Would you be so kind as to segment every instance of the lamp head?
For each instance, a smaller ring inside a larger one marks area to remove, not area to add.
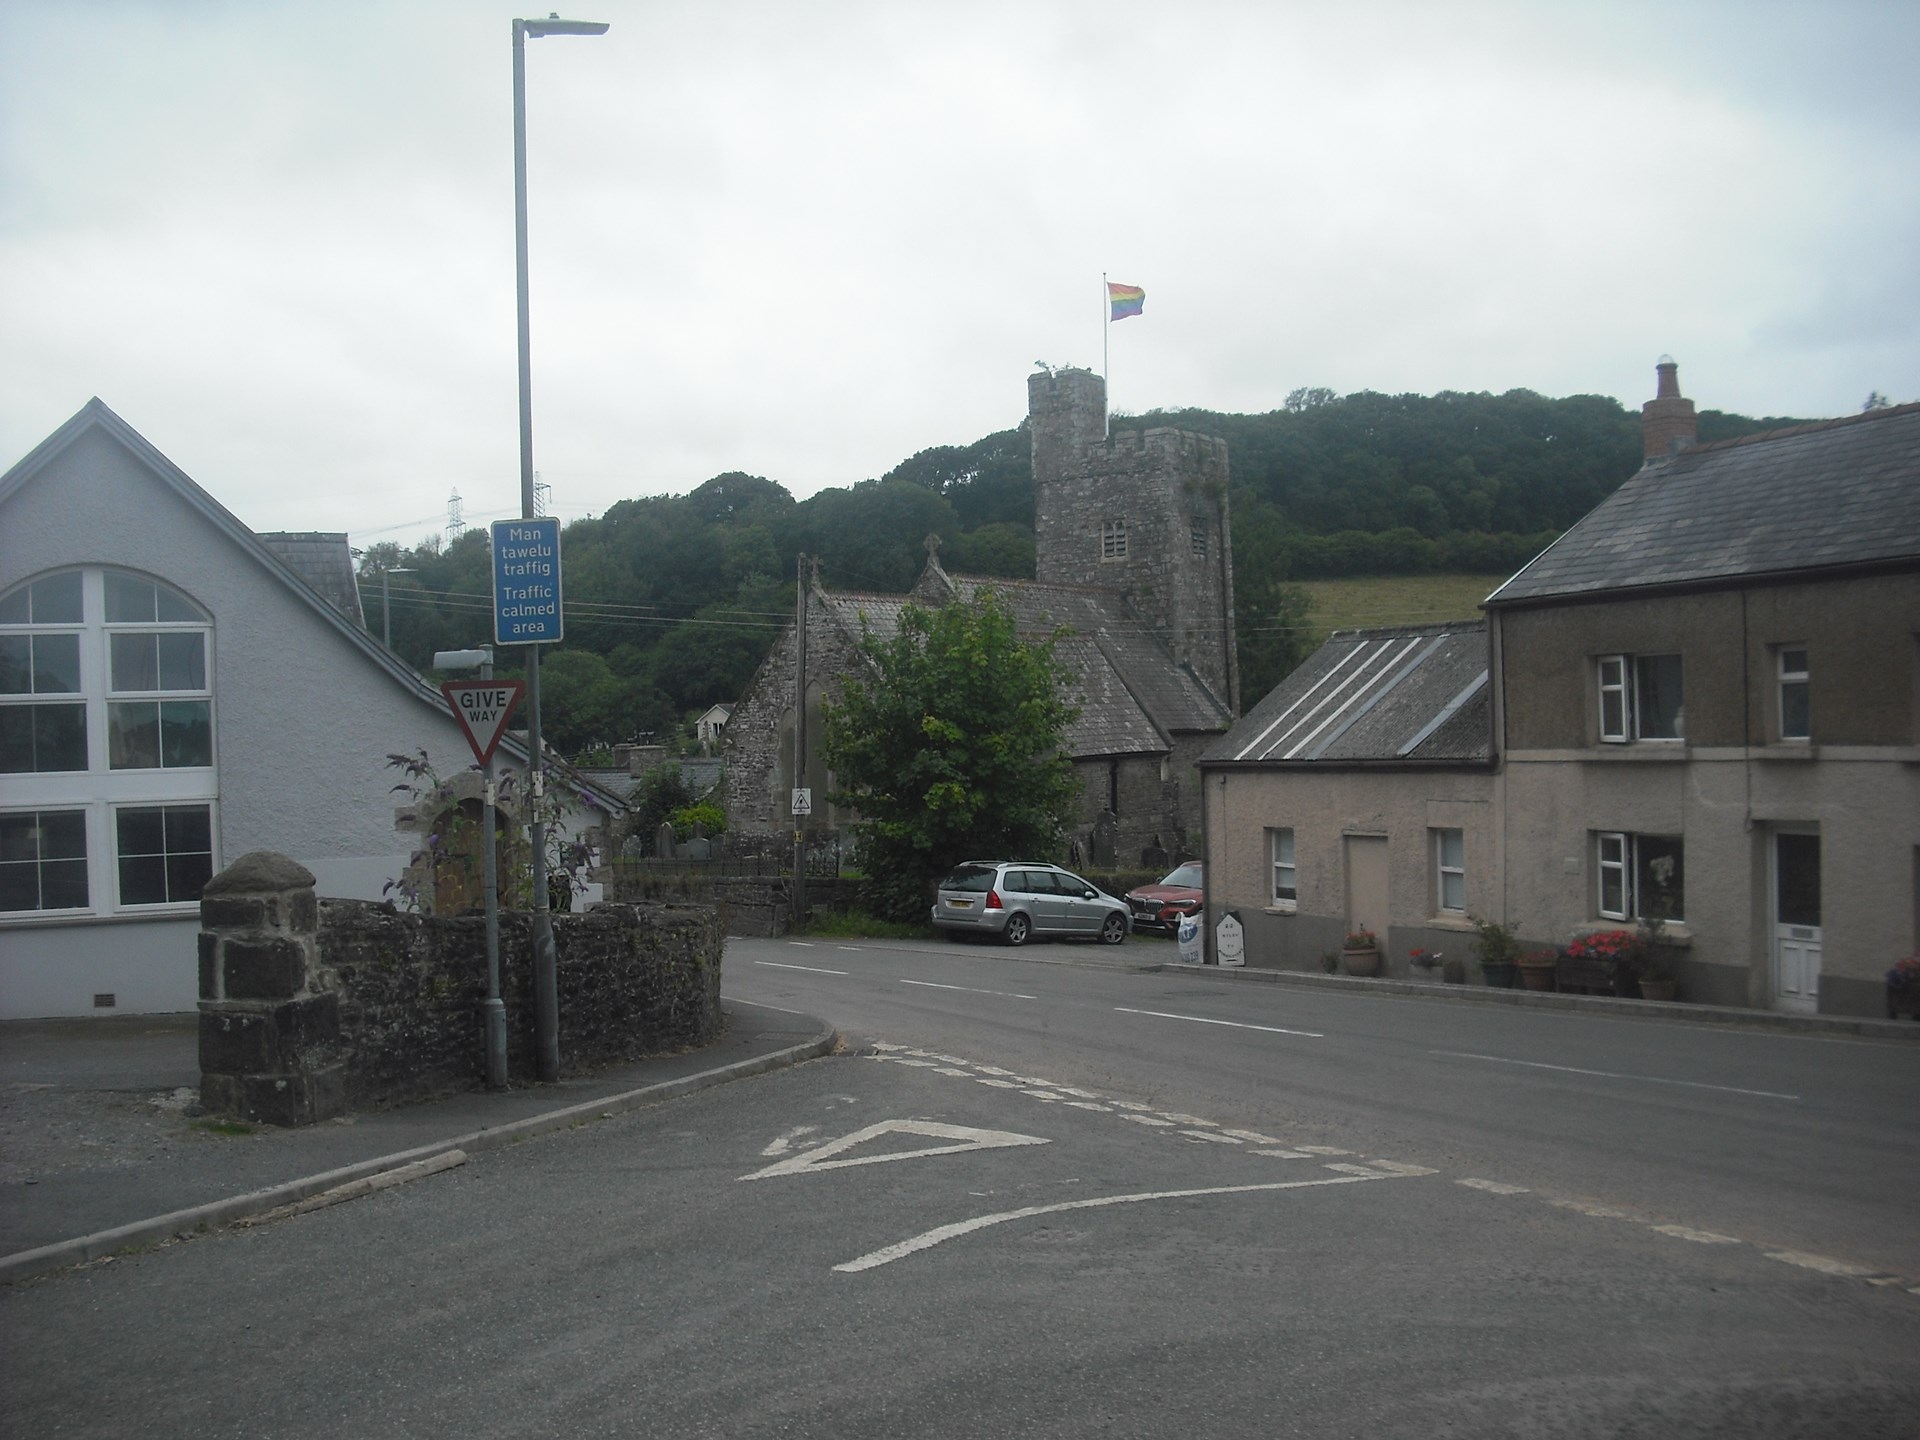
[[[573,35],[596,36],[606,33],[610,27],[609,22],[563,20],[555,12],[546,19],[521,20],[516,23],[527,37],[536,38],[552,35]]]

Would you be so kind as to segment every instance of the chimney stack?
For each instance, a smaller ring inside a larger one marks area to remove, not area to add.
[[[1677,363],[1671,356],[1662,355],[1656,365],[1658,380],[1656,398],[1643,405],[1643,460],[1664,459],[1696,442],[1697,422],[1694,403],[1681,396],[1677,376]]]

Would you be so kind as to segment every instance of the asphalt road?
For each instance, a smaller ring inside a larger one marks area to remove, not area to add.
[[[831,1017],[852,1037],[851,1053],[521,1145],[362,1201],[13,1287],[0,1296],[6,1358],[0,1432],[38,1435],[1313,1436],[1906,1436],[1920,1434],[1920,1269],[1911,1235],[1920,1058],[1912,1048],[1319,992],[1105,968],[1115,951],[733,942],[728,994]],[[1130,942],[1120,959],[1164,954]]]

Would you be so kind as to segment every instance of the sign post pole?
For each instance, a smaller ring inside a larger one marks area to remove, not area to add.
[[[518,681],[497,684],[492,681],[492,651],[480,649],[480,682],[448,682],[442,688],[481,765],[484,779],[483,834],[485,927],[488,989],[483,1015],[487,1086],[491,1090],[507,1089],[506,1017],[500,982],[496,826],[497,790],[492,759],[506,724],[525,687]]]
[[[496,643],[527,646],[530,832],[537,1075],[543,1081],[558,1080],[557,952],[553,938],[546,863],[545,772],[541,726],[540,645],[563,639],[559,519],[533,515],[529,489],[522,519],[493,522],[490,528],[493,547],[493,584]],[[531,474],[523,435],[523,471],[530,487]]]

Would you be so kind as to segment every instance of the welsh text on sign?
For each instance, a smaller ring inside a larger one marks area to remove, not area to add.
[[[557,517],[534,517],[525,519],[494,522],[490,527],[495,631],[497,644],[555,643],[563,639],[562,594],[559,523]]]

